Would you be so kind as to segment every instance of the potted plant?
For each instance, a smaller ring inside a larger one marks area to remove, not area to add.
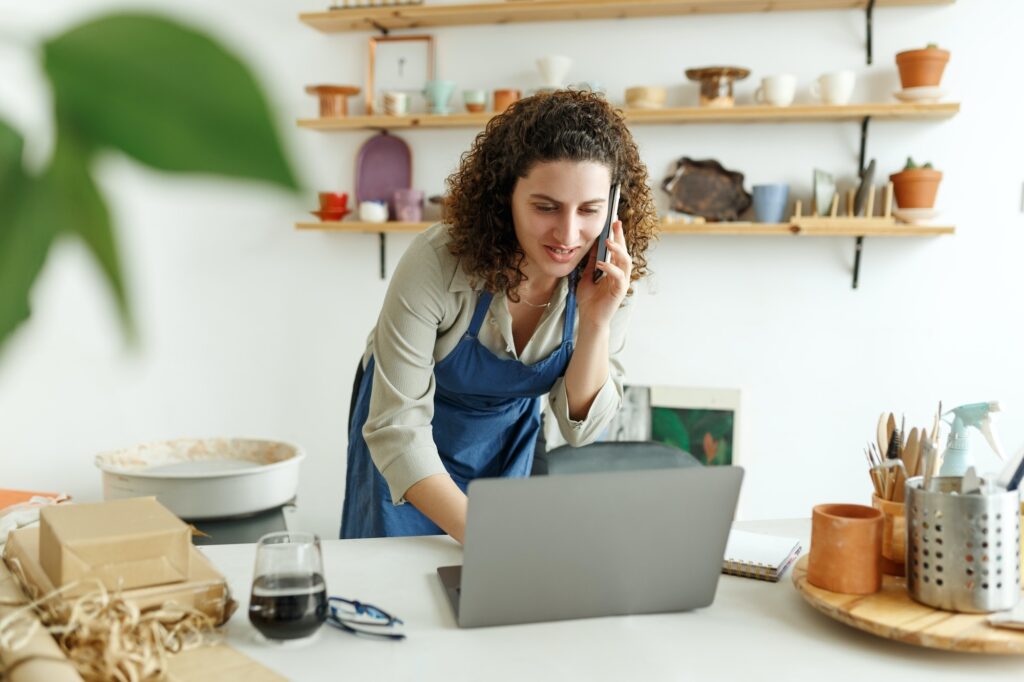
[[[943,72],[950,57],[949,51],[941,49],[935,44],[931,43],[924,49],[918,49],[900,52],[896,56],[896,62],[898,67],[902,87],[905,89],[917,87],[937,87],[940,83]]]
[[[942,173],[934,169],[931,163],[925,163],[922,167],[916,164],[909,156],[903,171],[890,175],[890,179],[893,183],[896,202],[900,208],[933,208],[939,184],[942,178]]]

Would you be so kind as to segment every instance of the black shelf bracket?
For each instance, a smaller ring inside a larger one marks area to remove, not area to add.
[[[862,176],[864,172],[866,160],[866,150],[869,125],[871,117],[866,115],[861,122],[860,147],[858,169],[858,176]],[[852,288],[857,290],[859,282],[859,274],[864,238],[863,236],[857,236],[855,243],[855,249],[853,273]]]
[[[389,28],[386,27],[374,20],[370,20],[371,25],[383,35],[385,36],[389,35]],[[870,0],[870,1],[873,6],[874,0]],[[870,37],[869,39],[869,46],[870,44]],[[869,27],[870,25],[870,19],[869,21]]]
[[[865,10],[866,26],[866,61],[867,65],[871,65],[873,61],[873,12],[875,4],[875,0],[868,0]]]
[[[865,9],[866,35],[866,64],[870,66],[873,62],[873,12],[876,0],[868,0]],[[870,116],[865,116],[861,122],[860,149],[859,158],[858,175],[862,175],[865,167],[867,138]],[[855,251],[852,284],[852,289],[858,289],[859,275],[864,240],[864,236],[858,236],[855,241]]]
[[[381,280],[386,280],[386,233],[380,231],[379,236],[380,271],[380,276]]]

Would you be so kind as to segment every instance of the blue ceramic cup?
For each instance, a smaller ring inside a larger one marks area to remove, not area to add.
[[[789,188],[786,184],[753,185],[753,203],[756,221],[760,223],[784,223],[788,200]]]

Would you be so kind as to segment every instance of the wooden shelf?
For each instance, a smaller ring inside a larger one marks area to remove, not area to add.
[[[842,105],[742,106],[725,109],[705,107],[685,107],[654,110],[634,109],[622,109],[629,124],[683,124],[840,121],[857,121],[867,117],[878,119],[917,120],[951,118],[959,112],[960,104],[953,102],[934,103],[875,103]],[[363,115],[333,118],[298,119],[298,127],[319,131],[367,130],[430,128],[482,128],[494,116],[493,112],[455,113],[448,115],[420,114],[401,116],[375,115]]]
[[[785,236],[852,237],[864,236],[879,237],[921,237],[954,234],[956,229],[951,226],[911,225],[903,224],[850,228],[812,227],[801,228],[791,224],[768,224],[744,222],[710,223],[695,224],[678,222],[663,222],[659,228],[664,235],[675,234],[733,236]],[[427,222],[417,223],[370,223],[354,221],[339,222],[299,222],[294,226],[299,230],[356,233],[416,233],[424,230],[434,223]]]
[[[869,0],[528,0],[508,1],[496,0],[491,2],[464,4],[430,4],[395,6],[342,8],[323,12],[299,13],[302,22],[324,33],[405,29],[432,27],[539,22],[596,19],[611,19],[703,14],[842,9],[865,9]],[[954,0],[876,0],[875,7],[939,5],[951,4]]]

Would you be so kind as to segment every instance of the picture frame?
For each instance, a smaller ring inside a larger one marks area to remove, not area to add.
[[[713,466],[737,464],[739,460],[741,416],[741,390],[735,389],[634,385],[626,384],[623,388],[622,407],[599,437],[598,441],[657,441],[676,447],[688,452],[703,464]],[[545,404],[544,433],[547,451],[566,444],[549,407]]]
[[[433,35],[374,36],[369,38],[369,49],[368,72],[366,92],[366,112],[371,115],[382,112],[383,108],[379,98],[386,92],[395,91],[408,93],[410,97],[421,95],[428,81],[434,79],[435,65],[435,49]]]
[[[703,388],[652,386],[650,390],[650,412],[651,432],[650,439],[678,447],[690,453],[703,464],[710,466],[725,466],[739,464],[740,458],[741,392],[737,389]]]

